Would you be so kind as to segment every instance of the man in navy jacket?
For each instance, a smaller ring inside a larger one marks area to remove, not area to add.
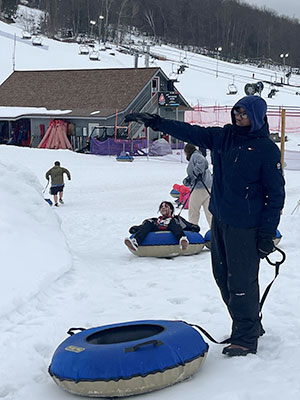
[[[209,209],[213,215],[211,231],[211,252],[213,272],[215,279],[232,320],[232,329],[229,346],[223,348],[223,354],[230,356],[239,356],[256,353],[258,337],[264,333],[259,314],[259,286],[258,281],[259,261],[273,251],[273,241],[280,218],[280,214],[284,204],[284,179],[282,173],[280,150],[270,138],[266,114],[268,104],[259,96],[246,96],[238,101],[231,110],[232,123],[222,127],[202,127],[181,122],[164,119],[157,115],[145,113],[133,113],[126,116],[126,122],[135,121],[189,143],[210,149],[212,158],[214,176]]]

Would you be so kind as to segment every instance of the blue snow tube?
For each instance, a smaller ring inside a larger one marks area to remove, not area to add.
[[[116,157],[117,162],[118,161],[125,162],[132,162],[134,159],[134,157],[130,155],[120,155]]]
[[[177,190],[173,189],[170,191],[170,195],[175,198],[178,199],[180,196],[180,192]]]
[[[122,323],[87,329],[75,334],[69,331],[72,335],[60,344],[54,354],[48,372],[58,385],[69,392],[83,396],[100,397],[121,397],[149,392],[166,387],[186,379],[195,373],[200,367],[208,352],[208,345],[197,330],[190,325],[182,321],[152,320],[142,320]]]
[[[205,242],[204,238],[200,233],[196,232],[188,231],[184,231],[185,235],[189,239],[189,244],[187,250],[182,251],[179,246],[179,244],[172,232],[168,231],[158,231],[156,232],[150,232],[139,246],[137,251],[131,251],[134,255],[144,257],[172,257],[180,255],[192,255],[200,253],[204,246]],[[130,236],[134,238],[134,235]]]
[[[276,235],[274,239],[273,238],[274,244],[276,247],[279,243],[282,237],[282,235],[278,229],[276,231]]]
[[[210,249],[211,235],[211,230],[208,230],[205,235],[204,237],[205,241],[205,246],[209,249]]]

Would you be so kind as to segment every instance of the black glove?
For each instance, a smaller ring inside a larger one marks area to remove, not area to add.
[[[258,236],[258,243],[257,241],[259,255],[262,259],[266,257],[275,250],[274,245],[273,239],[273,235],[266,233],[260,233]]]
[[[156,131],[158,131],[161,120],[160,116],[156,114],[144,113],[130,113],[125,116],[125,123],[132,122],[136,122],[144,124],[147,127],[149,127]]]
[[[182,182],[184,186],[188,187],[191,186],[191,179],[188,175],[186,178],[184,178]]]
[[[135,226],[137,225],[130,227],[129,232],[129,233],[134,234],[138,231],[140,226]]]

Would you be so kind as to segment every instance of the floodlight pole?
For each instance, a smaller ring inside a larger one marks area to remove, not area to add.
[[[285,83],[285,69],[286,59],[289,55],[289,53],[281,53],[280,55],[280,59],[281,57],[283,61],[283,75],[284,75],[283,79],[283,83]]]
[[[96,21],[92,20],[90,20],[91,30],[91,37],[93,37],[93,27],[96,23]]]
[[[101,37],[102,25],[102,21],[104,18],[104,16],[103,15],[99,15],[98,20],[99,37],[99,46],[101,43]]]
[[[217,53],[217,57],[216,72],[216,79],[218,76],[218,63],[220,56],[220,52],[222,51],[222,47],[221,46],[217,48],[216,47]]]

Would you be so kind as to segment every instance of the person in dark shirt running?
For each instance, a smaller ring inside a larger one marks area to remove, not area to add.
[[[59,195],[59,203],[64,204],[63,198],[64,182],[64,173],[66,174],[69,180],[71,180],[71,175],[69,171],[65,168],[61,167],[59,161],[55,161],[54,166],[50,169],[47,171],[45,176],[48,182],[51,176],[51,183],[50,192],[52,196],[53,194],[54,200],[54,204],[57,208],[58,206],[58,193]]]

